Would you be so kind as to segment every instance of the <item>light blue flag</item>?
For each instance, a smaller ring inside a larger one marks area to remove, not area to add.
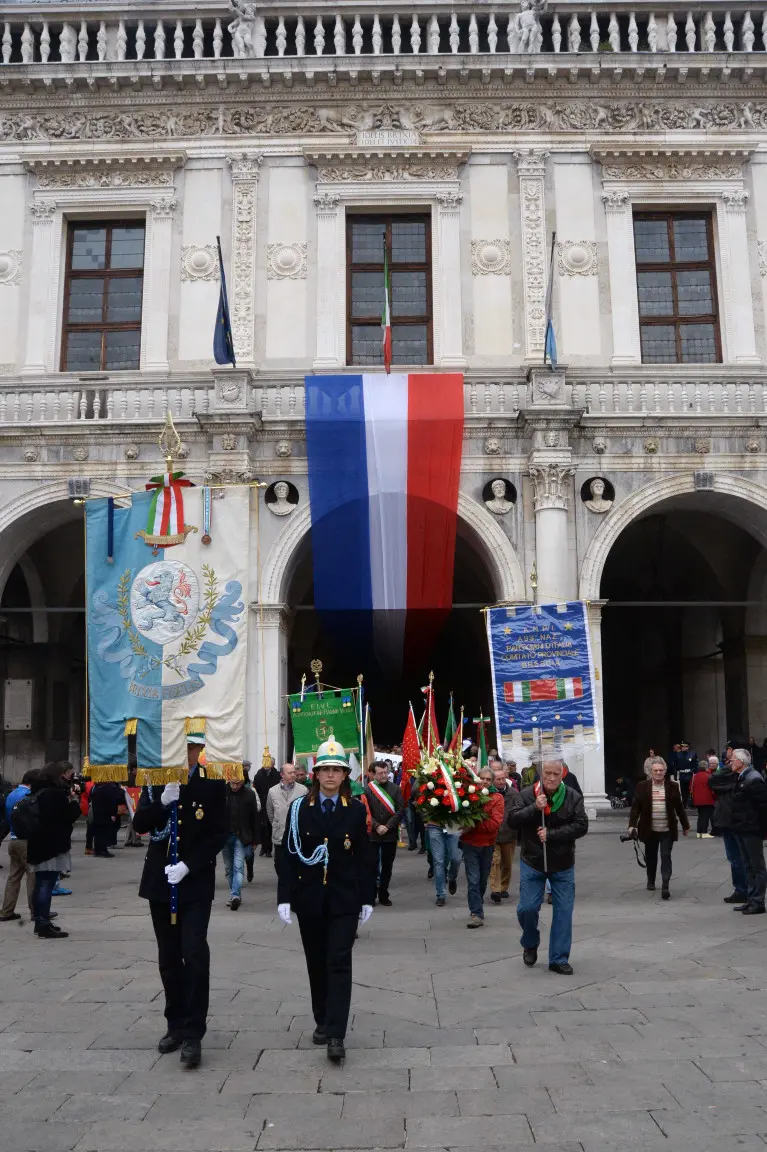
[[[547,285],[545,306],[546,320],[544,355],[544,364],[549,363],[553,369],[557,367],[557,347],[552,315],[553,282],[554,278],[554,261],[556,233],[553,233],[552,238],[549,273]]]

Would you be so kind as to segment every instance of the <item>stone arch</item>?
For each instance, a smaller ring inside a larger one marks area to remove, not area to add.
[[[69,519],[74,519],[82,513],[69,500],[66,478],[32,488],[13,498],[0,509],[0,599],[10,573],[30,546],[48,531]],[[124,497],[128,495],[125,486],[110,481],[94,480],[91,484],[91,497]],[[63,515],[62,503],[70,505]]]
[[[464,492],[460,492],[458,499],[458,515],[473,531],[476,545],[492,576],[499,600],[505,602],[517,602],[526,600],[525,578],[515,551],[495,517]],[[286,527],[268,554],[263,570],[262,587],[262,602],[266,604],[284,604],[286,599],[289,581],[292,574],[296,551],[301,541],[311,528],[311,513],[308,501],[301,510],[292,515]]]
[[[736,521],[767,548],[767,488],[751,479],[725,474],[715,474],[714,489],[695,490],[693,473],[688,473],[650,482],[619,503],[607,514],[588,547],[581,570],[579,595],[582,600],[599,600],[603,569],[610,551],[624,530],[651,508],[679,496],[696,496],[698,508]],[[754,508],[766,513],[760,525],[753,513]]]

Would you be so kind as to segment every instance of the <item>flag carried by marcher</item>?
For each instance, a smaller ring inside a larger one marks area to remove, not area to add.
[[[440,742],[433,688],[433,679],[431,676],[429,684],[422,689],[426,701],[424,731],[421,736],[422,742],[427,754],[431,754]]]
[[[236,362],[232,329],[229,308],[225,272],[221,250],[220,237],[216,236],[217,242],[220,282],[219,300],[214,331],[213,352],[216,363],[221,365],[229,363],[236,368]]]
[[[187,735],[205,736],[205,772],[227,778],[241,778],[245,733],[244,684],[247,642],[246,568],[248,551],[249,489],[232,487],[217,505],[210,534],[203,534],[206,489],[188,486],[180,473],[168,472],[150,482],[147,492],[132,495],[129,507],[116,507],[113,499],[96,499],[86,503],[86,609],[89,695],[88,770],[94,780],[127,780],[128,736],[135,734],[139,784],[187,780]]]
[[[450,748],[456,731],[456,722],[453,703],[453,694],[451,691],[449,699],[449,706],[448,715],[444,732],[444,744],[446,749]]]
[[[358,703],[358,688],[343,689],[313,688],[288,695],[295,751],[295,755],[314,755],[318,747],[332,736],[348,750],[360,750]]]
[[[421,760],[421,747],[412,706],[412,703],[409,707],[408,717],[402,743],[402,780],[401,785],[404,803],[407,803],[410,797],[412,773],[417,770]]]

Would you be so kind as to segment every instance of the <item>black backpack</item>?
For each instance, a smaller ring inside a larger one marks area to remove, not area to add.
[[[39,794],[28,793],[19,800],[14,806],[11,813],[11,825],[16,838],[23,840],[29,840],[39,832],[42,822],[39,801]]]

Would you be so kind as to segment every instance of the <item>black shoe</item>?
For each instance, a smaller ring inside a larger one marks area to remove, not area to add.
[[[385,897],[379,895],[379,902],[381,906],[388,907],[392,907],[392,902],[388,895]]]
[[[98,858],[114,858],[114,854],[106,850],[103,852],[94,852],[94,856]]]
[[[427,875],[427,879],[431,880],[434,876],[434,871],[433,867],[429,867]]]
[[[246,862],[247,879],[250,884],[253,880],[254,876],[254,862],[252,857],[249,857]]]
[[[329,1039],[327,1042],[327,1055],[329,1060],[334,1063],[339,1063],[344,1060],[346,1054],[343,1040],[339,1039]]]
[[[5,922],[17,920],[21,920],[21,914],[13,912],[4,916],[0,916],[0,922]]]
[[[453,879],[449,881],[448,886],[448,890],[451,895],[455,895],[457,891],[457,880]]]
[[[446,902],[446,901],[444,897],[438,897],[436,900],[436,906],[441,907],[445,906]]]
[[[573,967],[568,963],[551,963],[549,966],[549,971],[564,975],[573,975]]]
[[[261,857],[265,857],[267,854],[263,848],[260,849],[259,856]]]
[[[491,899],[492,903],[497,904],[501,903],[501,893],[491,893]]]
[[[426,854],[427,850],[425,847],[421,847],[419,850],[419,854]]]
[[[723,902],[729,904],[742,904],[746,902],[747,898],[745,893],[735,891],[730,896],[723,898]]]
[[[312,1042],[316,1045],[323,1045],[327,1044],[327,1038],[324,1026],[320,1026],[318,1025],[314,1031],[312,1037]]]
[[[748,905],[743,911],[743,915],[751,915],[764,914],[766,910],[764,905]]]
[[[409,852],[416,851],[417,847],[416,845],[409,845],[407,849]]]
[[[198,1067],[201,1061],[201,1044],[200,1040],[194,1039],[188,1039],[183,1041],[181,1048],[181,1063],[185,1065],[189,1070]]]
[[[746,912],[749,906],[747,903],[743,903],[743,904],[733,907],[734,911],[742,913]]]
[[[182,1044],[182,1040],[174,1036],[172,1033],[168,1032],[162,1037],[158,1043],[158,1051],[162,1054],[167,1054],[178,1050]]]
[[[506,889],[500,893],[501,898],[504,899],[509,899],[510,897],[509,893]]]
[[[526,966],[531,968],[537,963],[538,953],[537,948],[525,948],[523,951],[523,961]]]
[[[661,889],[661,894],[662,900],[670,900],[670,890],[666,887]]]
[[[41,938],[52,939],[59,939],[68,938],[69,934],[55,927],[51,923],[41,927],[35,926],[35,935]]]
[[[654,881],[648,881],[646,887],[647,891],[654,891],[656,890],[656,886]]]
[[[241,902],[241,898],[238,896],[233,896],[230,901],[229,906],[231,910],[237,910],[240,906]]]

